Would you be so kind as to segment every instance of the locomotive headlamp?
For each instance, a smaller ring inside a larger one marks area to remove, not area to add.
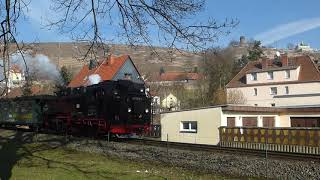
[[[140,92],[144,92],[144,89],[140,89]]]
[[[145,113],[148,113],[149,111],[149,109],[145,109]]]
[[[119,93],[116,91],[113,92],[115,96],[116,95]]]
[[[131,108],[128,108],[128,112],[130,113],[131,112]]]

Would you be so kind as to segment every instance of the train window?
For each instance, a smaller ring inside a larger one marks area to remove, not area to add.
[[[76,104],[76,108],[79,109],[80,108],[80,104]]]

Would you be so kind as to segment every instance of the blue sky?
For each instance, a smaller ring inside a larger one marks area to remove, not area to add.
[[[306,1],[298,0],[215,0],[208,0],[205,9],[197,18],[202,20],[211,17],[222,22],[226,18],[230,18],[238,19],[240,22],[236,28],[232,29],[230,35],[220,37],[214,46],[224,46],[232,40],[238,40],[241,35],[244,35],[247,39],[254,38],[262,41],[266,45],[271,45],[275,47],[286,47],[288,43],[297,43],[302,41],[309,44],[315,48],[320,48],[320,13],[319,9],[320,5],[320,0],[308,0]],[[18,27],[19,32],[18,39],[27,42],[40,41],[40,42],[63,41],[71,41],[67,35],[61,35],[52,30],[48,30],[43,26],[46,22],[46,16],[51,16],[54,14],[49,14],[47,10],[49,7],[49,0],[32,0],[27,13],[27,21],[22,21]]]

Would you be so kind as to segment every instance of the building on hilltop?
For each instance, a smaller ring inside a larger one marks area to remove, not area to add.
[[[320,72],[316,63],[308,56],[301,56],[288,58],[288,56],[284,54],[279,57],[275,57],[274,59],[268,59],[264,58],[259,60],[248,63],[226,86],[228,97],[234,92],[239,92],[244,96],[246,100],[245,104],[253,106],[262,106],[266,107],[271,106],[284,107],[295,106],[320,106]]]
[[[117,57],[111,55],[105,59],[98,62],[92,61],[88,64],[83,66],[79,73],[72,79],[68,86],[73,88],[82,86],[86,86],[99,83],[100,81],[111,80],[129,79],[137,83],[144,83],[139,72],[130,57],[131,56],[125,55]]]
[[[309,46],[311,45],[306,44],[302,42],[300,43],[296,46],[296,51],[303,52],[310,52],[314,50]]]

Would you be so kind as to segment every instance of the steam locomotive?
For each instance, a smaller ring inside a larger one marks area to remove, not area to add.
[[[141,135],[149,130],[151,118],[151,99],[146,91],[144,84],[135,83],[129,80],[118,80],[116,81],[104,81],[97,84],[85,87],[73,88],[69,88],[61,92],[59,96],[53,96],[47,95],[24,97],[19,97],[11,99],[0,99],[0,126],[4,127],[13,126],[19,126],[28,127],[35,130],[44,131],[52,131],[58,133],[68,133],[92,135],[100,135],[113,134],[118,136],[134,134]]]

